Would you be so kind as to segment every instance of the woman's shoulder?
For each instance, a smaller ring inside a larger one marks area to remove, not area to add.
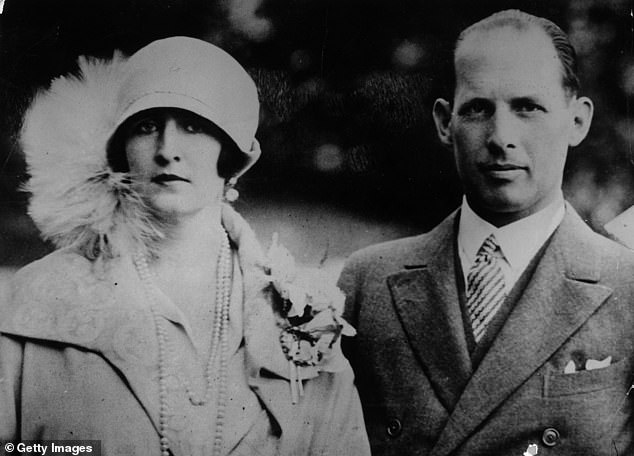
[[[24,286],[32,288],[31,284],[35,281],[50,280],[54,281],[63,278],[68,279],[68,277],[78,274],[84,275],[90,273],[92,262],[79,253],[71,249],[59,249],[45,256],[26,265],[17,271],[12,279],[12,283],[13,287],[20,287]]]
[[[3,310],[4,317],[0,323],[0,331],[10,334],[41,338],[45,337],[54,340],[64,340],[65,334],[73,329],[73,323],[82,319],[86,320],[89,314],[93,320],[101,320],[98,316],[117,304],[116,285],[107,269],[101,268],[83,256],[70,249],[60,249],[30,264],[16,272],[11,281],[6,305]]]
[[[94,267],[94,263],[72,249],[59,249],[25,266],[17,271],[11,279],[9,300],[14,306],[22,304],[26,301],[38,301],[44,298],[54,304],[60,297],[69,295],[98,280]]]

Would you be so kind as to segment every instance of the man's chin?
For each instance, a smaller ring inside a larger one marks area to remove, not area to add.
[[[524,193],[523,198],[516,194],[504,194],[487,195],[487,197],[474,201],[468,198],[470,206],[483,219],[496,226],[502,226],[518,220],[531,214],[533,205],[526,197],[526,193]]]

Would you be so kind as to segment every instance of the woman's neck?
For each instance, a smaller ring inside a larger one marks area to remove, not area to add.
[[[206,359],[211,341],[215,307],[216,289],[219,285],[217,278],[218,264],[225,235],[221,221],[221,208],[218,204],[217,208],[206,208],[191,216],[178,218],[178,223],[170,224],[167,236],[150,267],[156,278],[156,285],[183,313],[192,328],[193,342],[202,359]]]
[[[167,235],[161,245],[156,259],[153,263],[153,267],[159,270],[166,269],[174,271],[199,267],[208,270],[209,263],[215,265],[223,236],[225,236],[221,221],[221,206],[207,207],[194,214],[178,218],[177,220],[168,222]]]

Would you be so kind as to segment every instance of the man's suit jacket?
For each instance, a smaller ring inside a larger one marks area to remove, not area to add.
[[[539,445],[539,455],[634,455],[634,422],[632,415],[634,395],[625,396],[633,380],[634,352],[634,253],[591,231],[568,204],[563,222],[554,233],[526,287],[481,362],[473,368],[466,344],[456,276],[456,212],[427,234],[373,246],[351,255],[338,282],[347,295],[345,316],[359,331],[343,349],[353,364],[374,455],[498,455],[521,456],[530,443]],[[611,366],[594,370],[579,370],[587,359],[602,360],[612,355]],[[578,365],[578,372],[565,374],[564,369],[571,359]]]

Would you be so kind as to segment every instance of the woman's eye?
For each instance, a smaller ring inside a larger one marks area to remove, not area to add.
[[[185,124],[185,130],[190,133],[200,133],[204,131],[202,123],[195,121],[190,121]]]
[[[148,120],[143,120],[136,124],[134,130],[137,134],[146,135],[154,133],[158,130],[158,124],[155,120],[146,119]]]

